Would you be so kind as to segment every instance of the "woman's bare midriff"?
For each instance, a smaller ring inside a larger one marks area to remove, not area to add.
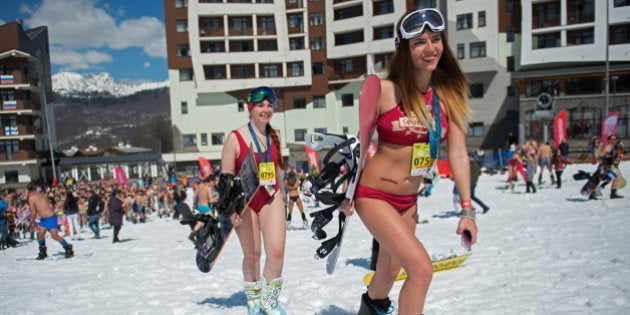
[[[410,174],[411,168],[411,161],[412,147],[382,143],[380,144],[376,153],[370,160],[362,172],[359,185],[376,189],[397,195],[407,195],[417,193],[423,176],[416,176],[412,177]]]

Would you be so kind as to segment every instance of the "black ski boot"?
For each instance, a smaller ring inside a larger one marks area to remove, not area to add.
[[[373,300],[368,296],[367,292],[362,295],[360,309],[359,307],[358,315],[379,315],[394,314],[396,308],[392,304],[391,300],[388,298]]]
[[[66,244],[68,245],[64,246],[65,254],[65,258],[70,258],[74,256],[73,248],[72,244]]]
[[[39,246],[39,253],[36,259],[38,260],[42,260],[46,258],[47,256],[47,252],[46,254],[47,247],[45,246]]]
[[[625,198],[621,195],[617,194],[617,189],[611,189],[611,193],[610,198],[612,199],[616,199]]]

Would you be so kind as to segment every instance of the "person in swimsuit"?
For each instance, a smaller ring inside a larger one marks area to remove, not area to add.
[[[434,165],[440,142],[448,141],[447,152],[455,183],[459,192],[462,210],[456,232],[459,236],[466,231],[469,236],[468,245],[475,244],[477,237],[475,214],[471,203],[469,162],[465,139],[470,110],[468,104],[468,83],[443,33],[446,24],[440,12],[434,9],[423,9],[407,12],[396,24],[396,52],[391,61],[386,79],[381,80],[381,93],[373,110],[378,113],[376,128],[378,135],[378,149],[361,173],[354,200],[354,208],[367,228],[380,245],[375,274],[367,292],[362,295],[359,314],[421,314],[432,277],[432,265],[430,256],[415,234],[417,207],[417,193],[425,175]],[[388,297],[401,266],[406,270],[408,276],[399,293],[397,313]],[[352,204],[342,204],[343,213],[352,214]]]
[[[296,172],[293,170],[288,172],[288,176],[285,180],[285,185],[288,190],[288,195],[289,199],[288,204],[286,220],[287,220],[286,225],[287,229],[289,229],[291,225],[291,221],[292,213],[294,205],[297,205],[302,217],[303,223],[303,228],[306,229],[308,228],[308,221],[305,214],[303,204],[299,193],[300,183],[297,176]]]
[[[67,243],[65,239],[58,234],[58,218],[53,207],[46,196],[39,191],[36,191],[36,187],[34,183],[30,183],[27,187],[27,193],[28,203],[30,210],[30,216],[31,222],[36,222],[36,218],[39,217],[39,224],[37,228],[35,223],[30,225],[31,232],[36,228],[37,238],[39,246],[39,253],[36,260],[44,260],[47,256],[47,249],[45,241],[45,236],[47,231],[50,233],[51,237],[62,245],[65,251],[65,257],[70,259],[74,254],[72,244]]]
[[[221,189],[230,178],[238,175],[242,164],[248,156],[249,148],[253,148],[258,170],[260,184],[247,204],[248,208],[239,215],[235,212],[231,217],[244,254],[243,263],[243,270],[247,303],[249,314],[286,314],[278,304],[278,298],[283,284],[282,275],[284,261],[286,237],[285,220],[285,208],[286,204],[283,179],[285,166],[282,159],[279,133],[271,127],[270,122],[274,112],[274,103],[278,102],[274,91],[268,87],[259,87],[251,91],[246,99],[250,118],[248,123],[239,127],[228,134],[222,152],[222,173],[219,180],[219,205],[228,204],[226,193]],[[267,255],[261,275],[260,261],[261,257],[261,246]]]

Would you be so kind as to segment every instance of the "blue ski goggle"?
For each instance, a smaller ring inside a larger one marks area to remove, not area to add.
[[[399,28],[402,38],[409,39],[419,36],[425,31],[425,27],[427,27],[434,32],[440,32],[444,31],[446,27],[444,19],[442,15],[438,10],[430,8],[425,9],[421,9],[410,13],[405,16],[402,21]]]
[[[259,87],[252,90],[247,97],[247,101],[248,103],[252,102],[257,103],[261,102],[265,99],[268,99],[270,102],[275,103],[277,99],[275,92],[271,88],[266,86],[261,86],[263,87]]]

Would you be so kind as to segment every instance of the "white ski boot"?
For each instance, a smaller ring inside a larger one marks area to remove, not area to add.
[[[280,293],[282,287],[283,281],[281,277],[275,279],[268,283],[264,277],[262,277],[262,283],[261,302],[262,310],[268,315],[286,315],[286,312],[278,304],[278,300]]]
[[[264,314],[261,307],[261,286],[260,281],[254,282],[249,282],[245,281],[245,292],[247,299],[247,306],[249,315],[260,315]]]

